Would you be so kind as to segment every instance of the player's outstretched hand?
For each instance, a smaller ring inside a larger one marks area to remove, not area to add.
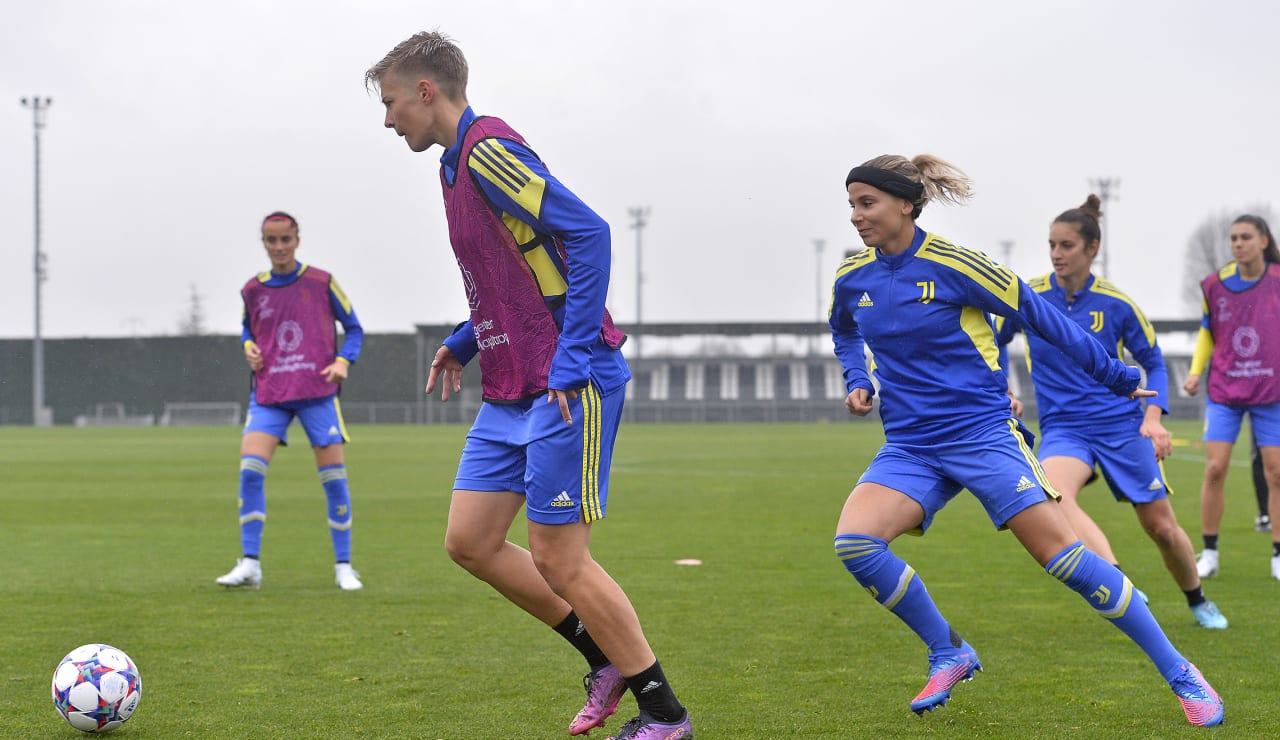
[[[442,402],[447,402],[451,392],[455,394],[460,392],[462,371],[463,367],[447,346],[442,346],[437,351],[430,365],[428,381],[424,391],[429,395],[434,391],[437,381],[443,376],[441,398]]]
[[[1148,389],[1138,388],[1132,393],[1127,398],[1132,399],[1151,397],[1158,395],[1156,392]]]

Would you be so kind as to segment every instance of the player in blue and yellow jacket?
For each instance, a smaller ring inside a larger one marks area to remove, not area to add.
[[[1144,650],[1178,697],[1190,723],[1208,726],[1222,722],[1223,703],[1197,670],[1173,647],[1125,575],[1080,543],[1055,501],[1058,496],[1032,452],[1030,435],[1011,414],[1006,382],[989,314],[1017,319],[1054,343],[1096,381],[1120,396],[1151,396],[1139,388],[1140,374],[1117,359],[1008,270],[978,253],[921,230],[914,224],[926,202],[935,198],[957,202],[969,197],[969,182],[962,172],[936,157],[883,155],[851,170],[846,180],[852,223],[868,248],[841,263],[833,290],[830,321],[836,352],[844,368],[850,413],[869,414],[875,389],[867,372],[866,348],[878,387],[886,441],[849,495],[839,519],[834,550],[847,570],[876,600],[905,622],[928,645],[930,669],[927,684],[910,705],[919,714],[945,704],[954,685],[982,669],[977,655],[943,617],[914,570],[887,548],[901,534],[927,531],[936,513],[966,487],[980,500],[996,527],[1008,528],[1047,572],[1075,591]]]
[[[1146,387],[1156,393],[1142,405],[1138,400],[1121,398],[1087,377],[1054,344],[1033,331],[1025,331],[1028,362],[1036,393],[1041,439],[1038,457],[1051,483],[1061,495],[1062,512],[1087,546],[1113,565],[1117,560],[1106,536],[1077,500],[1081,489],[1096,477],[1095,464],[1118,501],[1131,503],[1140,522],[1157,547],[1167,568],[1182,591],[1199,626],[1224,630],[1229,624],[1216,605],[1205,598],[1191,540],[1178,522],[1168,498],[1170,491],[1160,462],[1172,452],[1171,436],[1160,421],[1168,408],[1168,373],[1153,327],[1133,301],[1110,282],[1092,275],[1091,266],[1100,248],[1100,200],[1092,194],[1082,206],[1061,213],[1050,226],[1049,253],[1054,272],[1030,281],[1029,286],[1064,315],[1095,337],[1113,358],[1127,350],[1146,372]],[[1019,320],[997,320],[998,342],[1005,345],[1022,326]]]

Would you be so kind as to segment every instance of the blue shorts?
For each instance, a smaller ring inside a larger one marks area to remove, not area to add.
[[[885,443],[858,481],[876,483],[900,492],[919,503],[925,512],[919,531],[927,531],[935,515],[964,488],[968,488],[981,502],[993,523],[1000,529],[1016,514],[1050,497],[1057,499],[1061,497],[1052,487],[1031,448],[1033,437],[1020,423],[1010,418],[955,441],[925,445]]]
[[[1057,456],[1075,458],[1091,467],[1098,466],[1116,501],[1128,501],[1135,504],[1152,502],[1166,497],[1170,492],[1161,462],[1156,459],[1153,441],[1141,436],[1133,425],[1126,420],[1124,424],[1100,429],[1096,427],[1086,430],[1057,428],[1041,429],[1042,438],[1039,449],[1039,460]]]
[[[295,416],[303,427],[313,447],[324,447],[349,441],[337,396],[286,402],[272,405],[259,405],[251,393],[243,433],[254,432],[263,432],[274,436],[287,446],[287,429]]]
[[[1276,403],[1251,406],[1236,406],[1220,404],[1206,399],[1204,441],[1235,443],[1239,434],[1244,414],[1248,413],[1258,446],[1280,446],[1280,403]]]
[[[574,423],[566,425],[557,403],[548,403],[545,395],[517,404],[484,403],[466,439],[454,485],[454,490],[487,491],[511,491],[525,495],[528,519],[543,524],[589,523],[605,517],[611,461],[625,396],[625,385],[603,396],[593,383],[580,392],[578,399],[568,402]]]

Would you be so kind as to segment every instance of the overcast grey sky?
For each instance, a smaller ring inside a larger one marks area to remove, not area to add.
[[[1280,201],[1279,4],[1237,0],[912,2],[627,0],[514,3],[322,0],[46,1],[8,3],[0,29],[0,337],[32,334],[32,126],[21,96],[53,96],[43,140],[43,220],[49,279],[44,285],[45,337],[174,334],[196,285],[211,332],[238,332],[241,284],[267,265],[257,235],[261,217],[277,208],[292,212],[301,223],[301,259],[336,273],[369,332],[411,331],[414,324],[461,321],[466,308],[444,224],[437,174],[438,149],[416,155],[381,125],[382,107],[362,86],[363,70],[414,31],[437,28],[456,38],[472,65],[469,98],[476,112],[501,116],[524,134],[557,176],[613,225],[615,259],[610,305],[619,322],[635,320],[635,232],[629,228],[628,208],[645,205],[643,318],[647,321],[814,320],[842,252],[860,242],[849,224],[843,179],[849,167],[878,154],[931,152],[952,160],[974,179],[978,196],[966,206],[930,206],[920,225],[1003,260],[1002,241],[1015,243],[1009,264],[1026,277],[1047,271],[1046,230],[1054,215],[1083,201],[1093,177],[1120,178],[1119,199],[1108,207],[1108,274],[1154,318],[1189,318],[1179,293],[1184,245],[1198,222],[1213,213]],[[820,266],[813,240],[827,244]]]

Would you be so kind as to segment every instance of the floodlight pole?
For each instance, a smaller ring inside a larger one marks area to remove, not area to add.
[[[815,248],[815,294],[817,298],[817,320],[819,324],[823,323],[825,318],[831,293],[829,289],[824,291],[824,273],[823,256],[825,244],[825,240],[816,238],[812,240]],[[822,350],[822,334],[817,333],[813,345],[814,354],[820,354]]]
[[[643,207],[633,207],[628,210],[632,220],[630,228],[636,231],[635,254],[636,265],[635,270],[635,323],[634,352],[636,359],[641,356],[641,346],[640,335],[642,331],[642,284],[643,280],[642,259],[642,233],[647,224],[647,219],[650,212],[649,206]]]
[[[824,298],[824,291],[823,286],[824,282],[823,255],[826,240],[814,238],[813,243],[815,248],[816,260],[816,288],[815,293],[817,297],[818,304],[817,309],[817,319],[820,324],[823,320],[827,302]]]
[[[1095,190],[1101,203],[1103,217],[1101,221],[1102,243],[1099,255],[1100,268],[1099,273],[1101,277],[1107,277],[1107,265],[1108,253],[1110,249],[1108,224],[1110,220],[1108,213],[1108,205],[1111,200],[1118,200],[1118,190],[1120,183],[1120,178],[1101,177],[1090,179],[1091,188]]]
[[[50,426],[52,420],[44,403],[44,356],[41,326],[41,286],[47,277],[44,264],[45,256],[41,249],[41,146],[40,133],[45,124],[45,115],[52,101],[49,97],[21,98],[21,104],[33,112],[34,162],[34,302],[33,367],[32,377],[33,391],[33,426]]]

